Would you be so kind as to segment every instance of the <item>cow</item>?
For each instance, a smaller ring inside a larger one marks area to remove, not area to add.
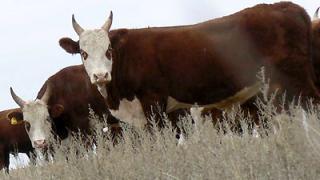
[[[18,109],[13,109],[5,110],[0,112],[0,169],[5,169],[7,173],[9,170],[9,154],[12,153],[16,155],[18,153],[26,153],[29,157],[29,158],[33,157],[34,150],[32,146],[29,138],[26,132],[24,122],[22,121],[23,117],[21,110],[22,109],[16,108]]]
[[[107,123],[116,126],[110,130],[116,133],[121,131],[118,126],[118,120],[111,115],[106,106],[104,99],[100,94],[95,86],[91,84],[83,65],[77,65],[64,68],[49,78],[44,84],[40,90],[35,100],[30,101],[26,101],[21,98],[11,89],[11,94],[13,99],[20,107],[23,113],[24,120],[27,125],[27,133],[34,148],[45,149],[48,147],[48,138],[57,136],[61,140],[66,140],[71,132],[77,133],[79,130],[85,137],[92,134],[92,123],[89,119],[89,105],[95,113],[101,117],[104,114],[108,115]]]
[[[153,115],[155,105],[162,112],[166,111],[168,97],[171,96],[179,101],[192,104],[196,102],[201,105],[221,102],[240,92],[246,87],[250,87],[257,83],[256,75],[264,65],[266,77],[270,79],[270,92],[278,90],[279,94],[286,92],[287,101],[297,96],[319,99],[320,95],[314,83],[315,77],[311,61],[311,21],[305,10],[296,4],[289,2],[281,2],[273,4],[260,4],[227,16],[192,25],[169,27],[160,27],[136,29],[122,29],[110,30],[113,16],[112,12],[102,27],[98,29],[86,30],[79,25],[72,15],[73,28],[79,36],[79,41],[75,41],[69,38],[61,38],[59,42],[61,47],[69,53],[74,54],[79,53],[92,84],[96,85],[106,100],[111,113],[116,117],[125,114],[129,117],[140,116],[138,124],[146,125],[151,124],[149,120]],[[135,113],[129,110],[135,107]],[[247,106],[253,106],[252,102]],[[161,118],[155,117],[161,122]],[[133,118],[127,120],[132,121]]]

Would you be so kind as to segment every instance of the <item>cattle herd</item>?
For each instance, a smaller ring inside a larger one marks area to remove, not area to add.
[[[72,25],[79,38],[75,41],[69,38],[61,38],[59,44],[67,52],[73,54],[80,54],[83,65],[67,67],[48,78],[40,90],[35,100],[26,101],[10,88],[11,96],[20,108],[7,110],[0,112],[0,167],[8,169],[9,165],[9,153],[20,152],[30,154],[36,149],[46,149],[50,143],[50,137],[62,140],[68,139],[71,133],[80,131],[85,137],[92,134],[92,123],[89,118],[89,105],[99,117],[106,113],[108,126],[114,136],[121,136],[120,121],[148,130],[152,125],[151,119],[155,120],[161,128],[164,124],[161,114],[167,113],[172,124],[176,129],[182,109],[191,107],[196,103],[218,113],[235,104],[241,104],[242,108],[253,114],[257,113],[257,109],[254,105],[252,99],[258,95],[261,85],[256,76],[260,69],[264,66],[266,78],[270,79],[269,86],[270,93],[276,90],[281,93],[286,93],[287,102],[300,95],[303,102],[309,98],[313,98],[316,104],[320,99],[320,22],[317,9],[312,20],[303,8],[290,2],[281,2],[273,4],[261,4],[243,10],[231,15],[192,25],[135,29],[119,29],[111,30],[113,16],[112,12],[101,28],[89,30],[83,28],[72,15]],[[153,113],[156,109],[160,113]]]

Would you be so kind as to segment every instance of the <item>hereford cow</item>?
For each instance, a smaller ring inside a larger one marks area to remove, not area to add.
[[[0,169],[1,169],[5,168],[8,173],[9,167],[9,154],[12,153],[14,154],[19,153],[26,153],[29,157],[33,153],[33,149],[31,143],[27,134],[25,130],[25,126],[24,122],[19,120],[23,119],[22,113],[20,109],[9,109],[11,110],[7,110],[0,112]]]
[[[186,103],[209,104],[225,100],[240,92],[246,87],[251,87],[257,82],[256,75],[262,66],[265,66],[267,78],[270,78],[270,91],[277,89],[281,92],[286,92],[287,99],[291,99],[296,96],[319,98],[319,94],[314,84],[314,73],[311,62],[311,21],[305,10],[299,6],[289,2],[281,2],[269,5],[263,4],[246,9],[231,15],[197,24],[184,26],[135,29],[120,29],[110,31],[112,20],[112,12],[101,29],[85,30],[72,18],[74,29],[79,36],[79,41],[74,41],[69,38],[62,38],[59,43],[66,51],[73,54],[80,53],[83,63],[92,83],[96,85],[102,95],[106,98],[108,106],[115,117],[121,116],[132,117],[151,117],[154,107],[159,105],[161,111],[165,111],[167,104],[167,100],[169,96]],[[148,124],[147,118],[136,118],[139,124]],[[131,110],[135,107],[135,112]]]
[[[106,105],[103,98],[100,94],[95,86],[91,84],[83,66],[80,65],[76,66],[71,66],[63,69],[48,79],[42,87],[36,99],[32,101],[25,101],[16,95],[11,88],[11,94],[16,103],[21,107],[24,119],[28,125],[27,132],[34,148],[42,148],[47,146],[47,141],[51,133],[51,129],[62,140],[68,138],[69,131],[73,132],[77,132],[79,131],[85,135],[90,135],[92,132],[90,122],[88,117],[89,113],[89,105],[97,115],[102,116],[103,114],[110,115],[109,111],[106,109]],[[109,115],[107,120],[109,124],[117,124],[118,120]]]

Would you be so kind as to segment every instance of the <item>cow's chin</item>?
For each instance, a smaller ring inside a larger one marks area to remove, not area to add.
[[[96,84],[97,88],[100,93],[104,98],[105,99],[107,99],[107,94],[106,85],[108,84]]]

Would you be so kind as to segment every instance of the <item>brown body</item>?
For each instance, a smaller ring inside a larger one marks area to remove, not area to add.
[[[320,20],[318,16],[319,7],[316,12],[315,18],[312,23],[312,58],[315,71],[316,77],[316,84],[319,89],[320,89]]]
[[[111,31],[110,36],[113,52],[113,63],[112,74],[113,80],[108,85],[108,104],[110,108],[117,109],[121,98],[132,99],[135,95],[139,98],[146,114],[150,114],[150,107],[158,102],[165,109],[167,97],[171,96],[180,101],[189,103],[208,104],[220,101],[235,94],[243,88],[254,84],[257,80],[256,75],[263,65],[266,70],[267,78],[271,78],[270,85],[272,90],[278,89],[282,92],[286,91],[288,99],[299,95],[318,98],[319,94],[313,82],[315,78],[311,62],[311,37],[310,20],[304,9],[291,3],[284,2],[271,5],[259,5],[239,12],[229,16],[190,26],[176,27],[153,28],[130,30],[125,29]]]
[[[89,114],[89,105],[95,113],[101,117],[105,114],[108,116],[107,123],[112,124],[118,123],[119,121],[110,115],[103,98],[98,91],[95,86],[91,84],[82,65],[73,66],[67,67],[58,72],[54,75],[49,78],[43,86],[38,94],[37,98],[40,99],[44,93],[48,82],[50,82],[51,90],[50,97],[48,103],[49,114],[52,119],[52,126],[54,133],[58,135],[61,140],[67,138],[69,131],[76,133],[79,131],[85,135],[91,134],[92,126],[90,125]]]
[[[206,104],[217,103],[234,95],[245,87],[249,87],[257,82],[257,74],[264,65],[266,76],[270,81],[270,91],[280,90],[280,93],[286,92],[288,101],[297,96],[319,98],[319,93],[314,83],[316,78],[312,65],[311,21],[305,10],[299,6],[289,2],[282,2],[269,5],[265,4],[258,5],[228,16],[193,25],[185,26],[136,29],[121,29],[110,31],[109,36],[111,42],[113,63],[111,72],[112,80],[107,83],[107,104],[110,109],[118,109],[121,99],[133,100],[136,96],[140,101],[146,116],[150,117],[152,107],[159,104],[162,111],[166,110],[168,96],[170,96],[182,102],[201,105]],[[68,53],[80,53],[79,43],[67,38],[60,39],[60,44]],[[74,28],[79,35],[84,31],[73,19]],[[254,106],[250,100],[245,106],[255,110]]]
[[[21,115],[21,110],[19,109],[9,109],[11,110],[7,110],[0,112],[0,169],[5,168],[8,170],[9,166],[9,153],[26,153],[30,158],[30,156],[33,151],[32,145],[26,132],[25,127],[23,122],[20,123],[15,125],[11,124],[11,119],[7,115],[13,112],[16,112]]]

